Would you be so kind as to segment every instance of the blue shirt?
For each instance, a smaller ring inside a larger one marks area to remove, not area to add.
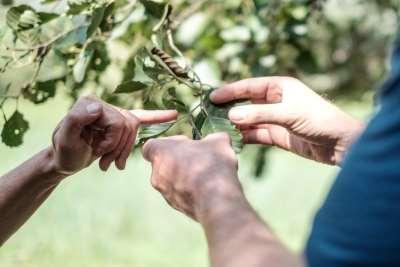
[[[379,110],[357,142],[353,146],[347,156],[342,169],[329,194],[324,204],[317,214],[306,250],[306,258],[310,267],[367,267],[400,266],[400,37],[393,53],[391,73],[382,89],[380,97]]]

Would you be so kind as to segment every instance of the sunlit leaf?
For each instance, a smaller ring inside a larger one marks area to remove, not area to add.
[[[84,79],[87,71],[87,69],[92,59],[94,53],[94,49],[93,46],[89,45],[83,50],[82,50],[78,58],[78,60],[73,69],[73,75],[76,82],[79,83],[83,82]]]
[[[138,135],[138,139],[137,143],[141,144],[145,142],[147,140],[151,138],[155,138],[160,136],[166,133],[175,123],[173,122],[171,123],[164,123],[153,125],[143,126],[140,131]]]
[[[18,26],[21,30],[29,29],[33,28],[37,26],[41,23],[41,21],[38,14],[35,11],[31,10],[27,9],[29,10],[25,10],[21,15],[19,19]]]
[[[41,22],[41,24],[44,24],[49,22],[59,17],[60,15],[55,13],[39,12],[37,13]]]
[[[235,128],[229,120],[224,118],[209,116],[208,115],[204,122],[203,126],[201,130],[203,136],[207,136],[207,135],[220,132],[224,132],[228,134],[231,138],[232,146],[236,153],[240,152],[243,146],[242,141],[242,136],[239,130]]]
[[[91,21],[91,22],[87,31],[87,36],[88,38],[97,30],[101,23],[103,19],[105,10],[106,8],[107,7],[103,6],[95,9],[92,14]]]
[[[177,96],[176,89],[174,88],[168,88],[164,93],[162,97],[163,104],[166,109],[174,109],[178,111],[179,112],[184,113],[188,111],[188,109],[186,105],[180,100],[179,100]]]
[[[14,147],[21,145],[23,142],[23,137],[25,133],[29,128],[29,123],[26,121],[21,113],[17,111],[15,111],[13,115],[7,120],[3,127],[2,134],[1,132],[2,142],[7,145],[7,146]]]
[[[123,71],[123,81],[127,81],[131,80],[135,77],[135,73],[136,63],[135,57],[130,57],[126,63],[122,71]]]
[[[87,39],[87,33],[88,27],[89,26],[86,25],[78,27],[77,28],[71,31],[63,37],[59,39],[55,42],[54,47],[61,50],[66,49],[72,46],[77,44],[81,44],[81,45],[85,43]]]
[[[19,5],[21,6],[16,6],[11,8],[7,11],[6,18],[6,22],[9,27],[13,30],[16,31],[21,30],[20,23],[20,19],[23,13],[27,11],[34,12],[33,8],[29,7],[31,6],[23,5]]]
[[[39,43],[40,39],[40,32],[41,34],[40,28],[33,28],[31,29],[17,32],[18,39],[22,41],[25,44],[31,46],[36,45]]]

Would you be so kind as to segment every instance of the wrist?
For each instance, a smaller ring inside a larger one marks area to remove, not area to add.
[[[68,176],[68,174],[63,173],[59,171],[57,167],[54,149],[51,147],[49,147],[40,152],[40,157],[42,158],[40,161],[40,169],[44,177],[46,177],[50,180],[57,182],[61,181],[62,180]]]
[[[204,224],[208,221],[213,220],[218,220],[231,212],[236,210],[240,207],[250,207],[244,195],[238,180],[237,183],[238,184],[225,182],[224,179],[213,178],[212,180],[213,182],[204,187],[199,191],[195,200],[196,204],[195,211],[196,217],[200,223]]]
[[[363,131],[365,127],[363,123],[355,119],[354,118],[350,124],[350,127],[344,132],[341,138],[337,143],[335,149],[335,163],[338,167],[339,166],[341,165],[347,153],[351,146],[360,135]]]

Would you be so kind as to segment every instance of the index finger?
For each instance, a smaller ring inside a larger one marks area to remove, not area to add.
[[[220,104],[230,102],[236,100],[243,100],[247,99],[252,100],[261,100],[266,101],[263,103],[276,103],[281,101],[282,93],[281,87],[279,85],[279,77],[262,77],[260,78],[252,78],[239,81],[229,84],[225,85],[218,89],[214,91],[210,94],[210,100],[216,104]]]
[[[176,110],[131,110],[130,112],[140,120],[140,123],[147,124],[151,124],[167,122],[172,121],[177,119],[178,113]]]

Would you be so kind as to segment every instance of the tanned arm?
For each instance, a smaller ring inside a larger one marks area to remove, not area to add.
[[[137,130],[141,123],[156,123],[174,120],[177,115],[176,111],[152,111],[136,110],[128,111],[114,107],[92,97],[82,97],[73,107],[66,117],[60,122],[53,135],[53,146],[44,150],[4,176],[0,177],[0,246],[25,223],[63,179],[87,167],[94,161],[100,157],[99,164],[102,170],[107,170],[113,161],[118,169],[124,169],[127,160],[133,147],[135,141]]]
[[[0,178],[0,244],[2,245],[10,236],[16,232],[19,228],[34,212],[47,198],[50,194],[65,176],[56,172],[53,159],[53,150],[49,148],[42,151],[15,169],[6,174]]]

